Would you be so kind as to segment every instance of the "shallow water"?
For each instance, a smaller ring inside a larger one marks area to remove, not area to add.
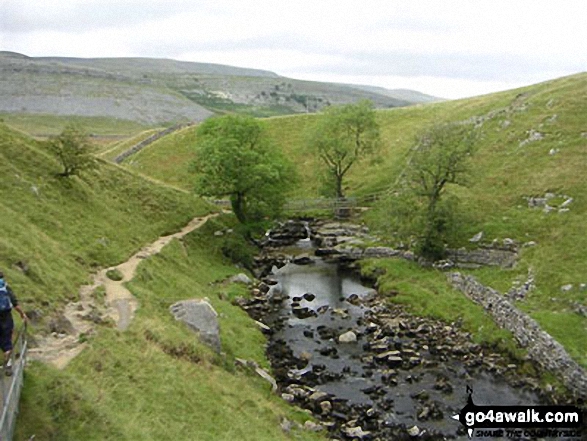
[[[297,357],[311,357],[308,366],[303,369],[290,371],[291,375],[302,375],[314,366],[325,366],[327,372],[344,375],[343,378],[324,382],[315,388],[355,404],[366,404],[382,411],[386,421],[393,424],[403,424],[407,427],[416,426],[440,431],[447,436],[468,440],[467,436],[456,436],[460,423],[449,418],[465,406],[467,399],[466,385],[473,387],[475,405],[524,405],[539,404],[536,395],[513,387],[489,372],[468,369],[461,361],[452,358],[440,362],[434,367],[416,366],[408,370],[397,368],[397,386],[385,386],[381,380],[383,369],[370,369],[360,360],[366,353],[362,346],[366,340],[361,336],[357,343],[339,343],[332,339],[324,339],[320,337],[319,329],[332,328],[337,336],[349,330],[356,331],[360,336],[365,331],[364,315],[367,307],[353,305],[343,300],[352,294],[363,297],[373,290],[362,285],[357,278],[341,270],[335,265],[318,260],[314,265],[300,265],[289,264],[277,271],[274,276],[279,282],[276,288],[288,296],[278,314],[285,319],[284,326],[271,337],[275,340],[284,339]],[[443,418],[436,420],[419,421],[416,416],[422,403],[413,397],[424,390],[430,396],[426,402],[436,402],[443,412]],[[300,306],[317,310],[328,305],[328,310],[315,317],[301,319],[292,315],[292,298],[301,297],[306,293],[313,293],[316,297],[311,301],[303,300],[299,301]],[[454,391],[447,394],[433,388],[439,375],[447,377]],[[373,400],[364,390],[373,386],[383,387],[384,395]],[[402,335],[397,344],[412,345],[417,343],[417,336],[411,339]],[[435,360],[438,356],[430,353],[424,348],[418,351],[422,359]],[[384,412],[380,406],[383,400],[393,400],[392,409]],[[337,352],[334,358],[330,355],[322,355],[319,351],[325,348],[335,348]]]

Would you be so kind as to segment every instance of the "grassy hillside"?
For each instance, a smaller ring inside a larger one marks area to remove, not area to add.
[[[38,307],[45,311],[45,304],[76,298],[78,285],[86,281],[90,270],[123,261],[143,244],[166,232],[176,230],[194,216],[210,210],[205,203],[189,194],[155,185],[120,168],[103,162],[97,172],[70,179],[58,178],[59,164],[44,150],[44,145],[0,125],[0,153],[3,178],[0,187],[3,200],[0,219],[0,267],[4,269],[15,290],[29,308]]]
[[[114,58],[92,59],[49,57],[29,57],[16,53],[0,51],[0,72],[3,80],[0,84],[0,112],[21,115],[54,114],[59,115],[118,118],[150,125],[158,125],[201,120],[213,113],[237,112],[261,116],[269,116],[317,111],[327,105],[354,102],[361,99],[371,99],[377,107],[384,108],[409,105],[422,99],[420,94],[396,94],[392,91],[367,90],[341,84],[304,81],[286,78],[271,72],[212,64],[184,62],[164,59],[130,58]]]
[[[79,440],[130,439],[134,440],[219,439],[278,440],[296,439],[317,440],[320,436],[294,429],[290,436],[282,432],[280,425],[283,418],[303,423],[308,416],[295,411],[271,393],[269,385],[247,369],[234,367],[235,356],[267,366],[264,354],[265,338],[244,312],[230,303],[234,296],[245,294],[245,288],[215,283],[238,271],[220,252],[223,239],[213,236],[214,231],[227,227],[212,221],[203,231],[198,231],[181,241],[172,242],[161,254],[142,263],[130,288],[139,300],[140,307],[128,332],[121,332],[108,324],[99,325],[97,334],[84,337],[88,343],[86,348],[63,372],[35,361],[27,366],[16,436],[16,440]],[[25,309],[34,319],[32,334],[48,332],[46,324],[66,302],[77,300],[79,288],[98,267],[110,266],[125,260],[139,248],[160,236],[178,230],[193,217],[209,212],[212,207],[189,193],[159,185],[102,160],[96,173],[69,179],[55,177],[59,166],[40,143],[2,125],[0,129],[0,150],[3,178],[0,187],[3,202],[0,215],[0,266]],[[203,346],[186,326],[174,320],[167,308],[176,301],[194,297],[208,297],[220,314],[224,355],[220,356]]]
[[[349,195],[363,195],[388,192],[395,184],[406,164],[417,133],[435,123],[454,121],[475,121],[482,134],[472,161],[472,175],[470,188],[449,188],[451,192],[461,197],[462,207],[459,239],[453,246],[470,246],[468,239],[483,230],[486,240],[512,238],[521,245],[533,241],[537,246],[521,247],[521,260],[513,270],[481,269],[473,273],[483,281],[505,293],[513,284],[525,282],[529,268],[535,275],[537,287],[519,307],[527,311],[548,331],[563,344],[580,363],[587,367],[587,319],[575,312],[575,304],[585,305],[587,292],[578,287],[587,281],[583,267],[587,261],[587,228],[584,220],[587,209],[587,180],[584,175],[587,165],[587,74],[580,74],[521,89],[464,100],[429,104],[377,112],[384,143],[380,154],[356,165],[349,173],[347,188]],[[271,137],[297,165],[302,178],[295,194],[301,197],[317,196],[316,159],[305,147],[305,132],[315,119],[315,115],[270,118],[264,121]],[[435,308],[434,297],[447,290],[444,275],[439,273],[431,280],[415,265],[406,269],[390,270],[381,282],[392,290],[402,286],[394,301],[408,303],[418,312],[457,319],[460,315],[459,309],[448,302],[442,312]],[[197,141],[191,135],[162,141],[149,147],[133,160],[132,167],[187,188],[192,184],[186,169],[193,155],[191,145]],[[373,228],[387,235],[387,203],[384,199],[364,218]],[[557,208],[549,213],[528,206],[527,197],[543,197],[547,192],[556,195],[549,203]],[[563,196],[573,197],[567,211],[558,212],[560,205],[566,200]],[[468,329],[479,332],[480,322],[472,320]],[[561,287],[567,284],[573,284],[571,291],[563,292]]]
[[[142,305],[130,327],[124,334],[109,328],[102,329],[98,336],[90,340],[90,346],[61,373],[39,364],[34,364],[28,368],[16,440],[27,440],[35,433],[38,440],[181,440],[319,440],[322,436],[294,428],[289,435],[282,431],[280,424],[284,418],[302,423],[308,418],[306,414],[295,410],[271,392],[269,384],[247,369],[234,367],[235,357],[256,361],[262,366],[267,366],[263,350],[265,339],[244,311],[229,302],[234,296],[246,294],[243,286],[227,285],[217,282],[238,271],[221,257],[220,248],[222,240],[213,236],[213,231],[226,227],[217,221],[212,221],[202,229],[190,234],[182,242],[174,241],[157,256],[140,264],[137,276],[129,286]],[[220,357],[200,343],[187,326],[174,320],[169,311],[169,306],[178,300],[208,297],[220,315],[221,336],[224,355]]]

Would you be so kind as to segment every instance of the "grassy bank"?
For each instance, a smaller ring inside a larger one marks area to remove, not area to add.
[[[271,392],[269,384],[247,369],[234,367],[236,357],[255,361],[262,366],[267,366],[263,347],[265,339],[253,322],[240,308],[231,304],[232,297],[247,293],[243,287],[221,283],[227,276],[239,271],[220,254],[223,239],[213,236],[215,230],[226,228],[215,220],[185,237],[183,241],[173,241],[159,254],[141,263],[136,277],[128,286],[141,303],[130,329],[122,333],[111,328],[103,328],[88,346],[62,373],[35,363],[28,369],[16,439],[24,440],[35,434],[38,440],[120,439],[137,440],[319,440],[322,436],[295,428],[287,435],[280,427],[283,418],[302,423],[308,418],[306,414],[295,410]],[[223,355],[218,355],[200,343],[186,325],[173,319],[168,307],[179,300],[207,297],[219,314]]]
[[[3,176],[0,187],[3,203],[0,209],[0,265],[26,310],[36,309],[43,317],[64,302],[77,298],[79,286],[88,281],[89,274],[98,268],[120,263],[144,245],[162,234],[178,230],[192,218],[210,211],[211,207],[195,196],[152,183],[123,169],[101,161],[97,170],[79,177],[63,178],[55,176],[60,170],[57,160],[48,154],[43,145],[22,134],[0,125],[0,169]]]

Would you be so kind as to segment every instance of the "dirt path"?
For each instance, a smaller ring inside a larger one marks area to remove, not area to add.
[[[83,336],[95,333],[96,322],[112,319],[120,331],[126,330],[130,324],[139,305],[137,300],[123,284],[133,279],[140,262],[160,252],[162,248],[175,238],[179,239],[201,226],[209,219],[218,215],[211,214],[204,217],[198,217],[189,222],[181,231],[171,235],[161,237],[151,244],[144,247],[125,262],[117,266],[104,269],[94,275],[92,284],[80,287],[79,301],[67,304],[59,321],[65,332],[53,332],[48,337],[35,336],[37,347],[29,349],[29,357],[34,360],[38,360],[52,364],[60,369],[64,368],[68,363],[84,349]],[[101,305],[93,296],[94,291],[101,286],[105,288],[105,305]],[[116,281],[109,279],[106,275],[107,271],[117,269],[123,276],[122,280]]]

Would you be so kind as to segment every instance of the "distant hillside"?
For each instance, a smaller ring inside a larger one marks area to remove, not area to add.
[[[349,86],[359,89],[388,96],[399,100],[403,100],[415,104],[433,102],[444,101],[445,99],[425,94],[417,91],[406,89],[387,89],[382,87],[363,85],[355,85],[349,84]]]
[[[399,107],[425,101],[418,92],[394,94],[384,89],[359,87],[340,84],[294,80],[266,71],[213,64],[186,62],[164,59],[136,58],[96,58],[30,57],[12,52],[0,52],[0,113],[25,114],[71,115],[81,117],[105,117],[128,120],[147,125],[153,125],[202,120],[214,113],[234,112],[265,116],[315,112],[328,105],[349,103],[369,98],[379,108]]]
[[[43,61],[9,53],[0,53],[0,112],[24,114],[42,114],[93,117],[108,117],[133,121],[149,125],[180,121],[202,120],[211,115],[210,111],[171,89],[116,72],[85,66],[70,65],[53,61]]]

